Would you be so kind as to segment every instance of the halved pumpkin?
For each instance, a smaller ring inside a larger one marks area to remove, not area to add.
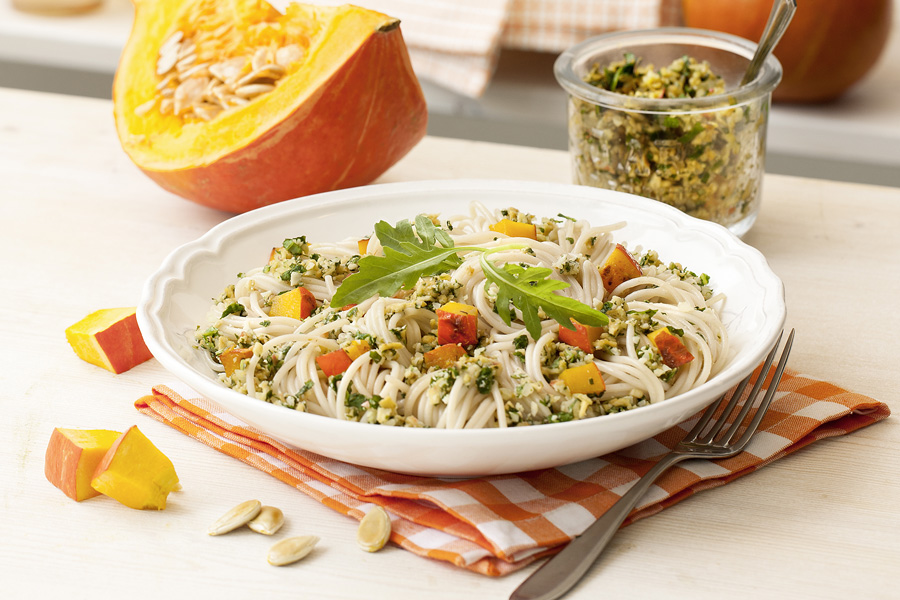
[[[369,183],[400,159],[426,134],[427,113],[423,92],[413,71],[397,19],[351,5],[335,7],[289,4],[283,15],[263,0],[135,0],[135,18],[132,32],[121,56],[113,91],[116,126],[122,146],[137,166],[164,188],[192,201],[230,212],[242,212],[295,197]],[[188,80],[199,76],[188,71],[196,66],[209,87],[198,97],[199,83],[179,92],[185,72]],[[267,63],[276,66],[240,87],[241,79],[260,72],[256,67]]]

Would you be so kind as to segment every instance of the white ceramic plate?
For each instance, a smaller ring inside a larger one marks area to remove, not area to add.
[[[277,204],[229,219],[196,240],[175,250],[146,284],[137,316],[146,343],[159,362],[179,379],[233,415],[288,444],[346,462],[400,472],[444,476],[472,476],[532,470],[566,464],[612,452],[656,435],[710,404],[759,364],[784,326],[785,309],[782,283],[768,266],[763,256],[720,226],[694,219],[662,203],[616,192],[573,185],[507,181],[467,180],[382,184],[327,193]],[[723,316],[734,352],[725,368],[703,386],[675,398],[654,405],[592,419],[540,426],[483,430],[448,430],[388,427],[344,421],[298,412],[250,398],[219,384],[193,340],[197,325],[204,324],[211,302],[240,273],[264,263],[272,246],[286,238],[304,234],[312,241],[334,241],[368,234],[377,220],[397,221],[423,212],[459,214],[475,199],[491,207],[514,206],[539,216],[576,215],[596,224],[627,221],[627,227],[614,235],[629,245],[656,249],[663,260],[678,262],[694,271],[710,274],[713,288],[728,295]]]

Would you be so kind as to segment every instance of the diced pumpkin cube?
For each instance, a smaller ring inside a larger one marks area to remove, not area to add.
[[[136,320],[135,308],[122,308],[102,309],[94,312],[65,330],[65,336],[77,355],[84,360],[117,374],[128,370],[153,357],[143,339]]]
[[[536,226],[533,224],[516,222],[508,219],[504,219],[499,222],[489,226],[490,230],[512,237],[519,237],[537,240],[536,231]]]
[[[357,241],[358,247],[358,251],[361,256],[366,254],[369,240],[367,239],[362,239]]]
[[[356,360],[358,357],[371,350],[371,346],[367,340],[354,340],[345,350],[351,361]]]
[[[273,247],[270,252],[269,258],[269,262],[272,262],[279,254],[280,247]]]
[[[72,499],[79,501],[101,494],[90,486],[95,469],[121,433],[108,430],[83,430],[55,428],[49,441],[45,456],[45,477]]]
[[[560,342],[577,347],[586,353],[590,354],[594,353],[593,342],[601,337],[605,328],[598,326],[590,326],[581,324],[572,319],[575,330],[571,330],[561,325],[559,326],[558,337]]]
[[[435,368],[440,369],[449,367],[458,361],[458,359],[467,354],[465,350],[459,344],[445,344],[424,353],[424,363],[427,368]]]
[[[571,393],[590,394],[601,394],[605,389],[605,383],[599,370],[595,363],[592,362],[582,366],[565,369],[559,376],[565,383]]]
[[[340,349],[315,357],[316,363],[326,376],[329,377],[345,372],[352,362],[352,360],[345,350]]]
[[[317,305],[316,300],[312,293],[307,289],[303,287],[297,287],[292,290],[280,294],[274,297],[270,308],[269,315],[275,317],[288,317],[299,320],[307,318],[315,309]]]
[[[694,356],[689,352],[682,339],[677,335],[671,332],[667,326],[649,333],[648,338],[658,350],[665,365],[671,368],[677,368],[694,360]]]
[[[168,494],[177,488],[179,481],[171,460],[156,447],[136,426],[132,426],[117,438],[95,469],[91,485],[96,491],[113,498],[130,508],[139,509],[154,509],[161,510],[165,508]]]
[[[223,365],[226,376],[231,376],[235,370],[239,369],[243,359],[250,359],[253,355],[253,350],[249,348],[245,348],[233,346],[223,352],[218,356],[219,362]]]
[[[478,312],[476,307],[456,302],[449,302],[436,311],[438,319],[438,345],[453,344],[459,344],[465,346],[477,344],[477,324]]]
[[[621,244],[617,244],[614,250],[599,269],[601,278],[606,291],[610,292],[624,282],[631,279],[641,276],[643,272],[640,266],[626,249]]]

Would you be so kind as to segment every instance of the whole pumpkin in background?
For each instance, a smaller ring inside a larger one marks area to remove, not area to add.
[[[230,212],[238,213],[300,196],[370,183],[409,151],[425,135],[428,116],[424,96],[412,68],[397,19],[355,6],[326,7],[290,4],[283,15],[263,0],[136,0],[133,30],[120,58],[113,89],[115,120],[121,145],[135,164],[162,187],[195,202]]]
[[[797,10],[786,32],[774,51],[784,70],[783,79],[772,95],[776,101],[793,102],[823,102],[836,98],[867,74],[876,63],[886,44],[892,25],[892,0],[799,0]],[[727,32],[757,42],[760,38],[772,7],[772,0],[682,0],[683,18],[686,26]]]

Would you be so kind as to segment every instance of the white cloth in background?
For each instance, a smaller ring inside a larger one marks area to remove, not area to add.
[[[414,69],[418,76],[465,96],[478,97],[484,92],[493,74],[501,48],[547,52],[559,52],[591,36],[607,31],[656,27],[665,22],[673,0],[357,0],[352,3],[398,18]],[[308,3],[334,5],[345,3],[332,0],[304,0]]]

